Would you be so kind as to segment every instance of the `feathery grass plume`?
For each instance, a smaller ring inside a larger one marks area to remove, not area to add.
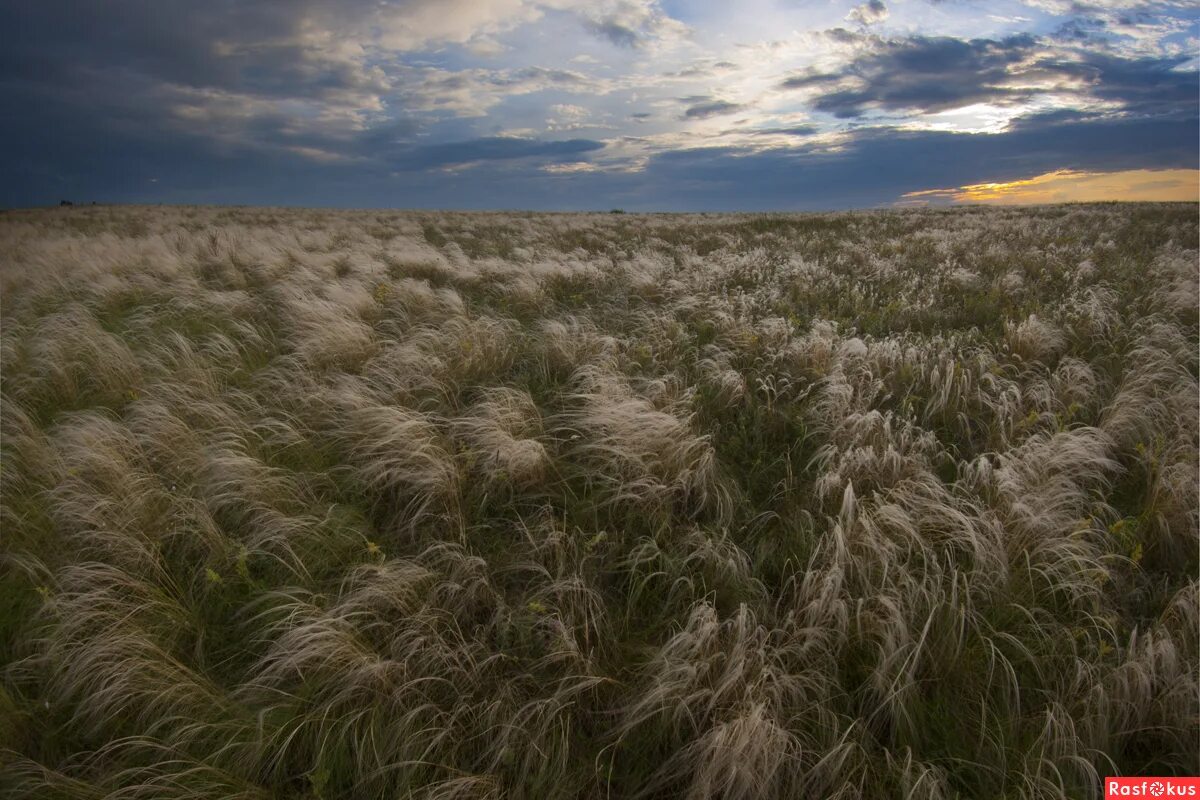
[[[1099,775],[1198,773],[1200,579],[1197,221],[1194,205],[885,210],[805,215],[580,215],[104,206],[0,215],[0,730],[0,792],[25,797],[531,798],[586,797],[1075,798],[1095,795]]]
[[[873,411],[864,414],[852,413],[845,417],[838,430],[831,432],[828,443],[818,451],[811,465],[821,477],[816,480],[817,493],[825,500],[840,494],[848,481],[859,487],[860,493],[866,488],[885,490],[903,481],[921,477],[934,469],[942,451],[935,436],[903,419],[897,420],[893,415]]]
[[[1178,757],[1191,751],[1184,743],[1199,734],[1197,688],[1197,622],[1200,618],[1200,586],[1193,580],[1168,599],[1159,617],[1129,631],[1127,641],[1120,641],[1118,632],[1110,631],[1110,640],[1115,640],[1116,649],[1108,648],[1116,667],[1097,676],[1101,682],[1087,697],[1095,741],[1124,773],[1151,769],[1187,770],[1187,759]]]
[[[589,481],[607,498],[605,504],[628,505],[657,513],[669,512],[677,506],[687,515],[708,511],[723,519],[731,512],[732,496],[719,470],[714,451],[707,438],[692,433],[687,419],[654,408],[648,401],[635,395],[630,388],[612,373],[597,369],[582,369],[576,376],[577,391],[569,398],[573,409],[564,414],[554,433],[563,441],[564,458],[584,469]]]
[[[405,340],[425,352],[437,354],[446,365],[446,377],[456,388],[488,381],[510,371],[515,355],[513,324],[509,321],[490,317],[470,319],[463,315],[448,317],[436,325],[424,325],[408,331]],[[451,392],[451,399],[459,393]]]
[[[376,345],[371,326],[351,314],[341,303],[309,297],[297,297],[287,302],[288,316],[294,331],[293,347],[304,363],[315,369],[335,367],[345,371],[353,372],[374,353]]]
[[[1005,339],[1009,351],[1019,358],[1029,361],[1039,361],[1050,365],[1064,349],[1066,343],[1064,334],[1052,324],[1040,318],[1034,313],[1018,323],[1005,323]]]
[[[141,379],[141,370],[127,344],[103,329],[86,308],[77,304],[39,319],[35,329],[29,331],[23,340],[28,366],[12,378],[11,396],[44,419],[50,419],[56,412],[95,405],[119,406],[138,390]]]
[[[424,787],[412,795],[423,800],[499,800],[504,797],[501,784],[497,779],[487,776],[461,776],[449,778]]]
[[[549,464],[546,448],[538,439],[543,435],[541,416],[534,399],[526,392],[508,388],[483,389],[479,400],[462,416],[450,423],[456,435],[468,449],[467,456],[479,481],[485,485],[496,482],[526,488],[537,486],[545,480]]]
[[[766,594],[765,588],[755,576],[749,555],[723,532],[694,528],[685,532],[673,531],[653,537],[643,537],[634,544],[620,563],[630,585],[627,591],[627,614],[642,614],[652,608],[651,618],[668,609],[678,614],[707,598],[725,607],[751,600],[761,602]]]
[[[1164,247],[1156,255],[1151,266],[1152,274],[1164,288],[1155,298],[1164,309],[1194,323],[1200,302],[1200,278],[1197,274],[1195,260],[1186,249],[1177,245],[1173,247]]]
[[[6,396],[0,399],[0,466],[3,479],[0,483],[0,491],[11,497],[35,492],[39,487],[47,488],[61,478],[61,464],[49,438],[36,421],[20,404]],[[11,503],[5,503],[0,513],[8,514],[15,513],[16,509]]]
[[[1094,493],[1106,491],[1120,466],[1109,457],[1110,442],[1100,429],[1080,428],[1050,436],[1039,434],[1030,438],[1001,459],[995,476],[1010,563],[1022,563],[1021,574],[1032,582],[1032,590],[1038,594],[1049,593],[1075,603],[1092,603],[1101,589],[1095,577],[1104,574],[1102,541],[1091,519],[1095,510]]]
[[[43,796],[124,798],[149,800],[153,798],[177,798],[181,800],[217,796],[250,800],[260,800],[271,795],[264,787],[234,773],[197,760],[175,747],[144,737],[129,737],[111,743],[90,754],[78,764],[72,764],[66,775],[30,761],[14,764],[15,789],[18,796],[39,797]],[[97,769],[113,763],[128,765],[95,779]],[[75,779],[72,774],[92,777]]]
[[[105,413],[86,411],[73,414],[53,429],[53,443],[64,474],[57,484],[45,490],[58,533],[80,556],[105,562],[154,569],[159,562],[158,544],[170,506],[169,492],[156,475],[148,471],[144,455],[129,429]]]
[[[568,381],[577,368],[587,365],[611,363],[618,349],[615,337],[602,335],[591,320],[568,315],[557,319],[548,319],[540,321],[534,338],[541,382],[551,384]]]
[[[1119,301],[1117,293],[1108,287],[1100,286],[1089,286],[1076,296],[1064,310],[1064,318],[1069,336],[1073,341],[1073,348],[1086,352],[1090,349],[1112,344],[1110,337],[1120,329],[1120,318],[1117,307]]]
[[[945,768],[925,762],[915,761],[911,747],[903,750],[903,759],[889,751],[886,755],[886,771],[896,777],[898,788],[907,798],[921,798],[925,800],[940,800],[954,796],[953,789],[949,786],[948,772]]]
[[[175,733],[198,720],[219,720],[222,716],[235,714],[219,687],[187,665],[182,645],[196,624],[177,596],[178,588],[171,585],[157,586],[119,569],[96,562],[82,562],[61,571],[55,578],[59,588],[48,607],[39,653],[18,666],[21,672],[36,670],[44,684],[50,708],[63,723],[95,741],[107,741],[107,732],[152,736]]]
[[[456,525],[460,487],[460,475],[448,440],[437,421],[428,414],[396,406],[352,405],[353,401],[345,406],[345,428],[335,435],[344,448],[355,477],[371,492],[377,506],[395,528],[412,528],[427,516]]]
[[[788,651],[778,633],[764,628],[744,604],[724,621],[709,604],[699,603],[690,611],[685,628],[665,643],[648,667],[643,690],[624,711],[614,757],[642,761],[648,775],[634,794],[647,796],[664,791],[695,797],[784,797],[799,784],[799,758],[804,742],[790,726],[791,709],[803,708],[812,698],[814,687],[805,674],[791,669]],[[666,745],[669,749],[655,753],[643,748]]]
[[[748,389],[745,378],[741,373],[729,365],[729,355],[718,348],[708,347],[708,355],[697,362],[696,369],[702,377],[701,390],[708,388],[711,393],[711,402],[721,408],[732,408],[738,406],[745,397]]]
[[[10,797],[34,800],[49,798],[53,800],[99,800],[111,795],[109,791],[89,780],[74,777],[60,770],[53,769],[32,759],[26,758],[4,750],[0,750],[0,786]]]

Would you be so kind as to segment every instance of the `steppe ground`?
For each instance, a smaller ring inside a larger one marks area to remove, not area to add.
[[[1197,206],[1191,204],[889,211],[815,215],[465,214],[98,206],[0,214],[3,435],[0,588],[0,793],[29,798],[1096,798],[1104,774],[1200,774],[1197,435]]]

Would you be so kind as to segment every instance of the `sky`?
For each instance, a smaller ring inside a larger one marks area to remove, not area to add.
[[[811,210],[887,206],[1198,198],[1200,3],[1044,0],[330,0],[0,0],[0,207],[80,202],[245,204],[345,207],[579,210]]]

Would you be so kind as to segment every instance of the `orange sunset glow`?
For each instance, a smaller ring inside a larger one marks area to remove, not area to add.
[[[1017,181],[971,184],[954,188],[917,191],[904,194],[902,202],[917,204],[937,200],[948,200],[958,203],[977,203],[1011,205],[1072,202],[1139,201],[1197,201],[1200,197],[1200,171],[1192,169],[1152,170],[1141,169],[1110,172],[1089,172],[1069,170],[1058,170]]]

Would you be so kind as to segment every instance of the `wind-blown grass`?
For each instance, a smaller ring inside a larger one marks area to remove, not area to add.
[[[521,215],[106,207],[6,213],[0,220],[0,792],[17,797],[793,798],[1097,797],[1103,775],[1200,773],[1200,595],[1197,218],[1194,205],[1114,205],[805,215]]]

